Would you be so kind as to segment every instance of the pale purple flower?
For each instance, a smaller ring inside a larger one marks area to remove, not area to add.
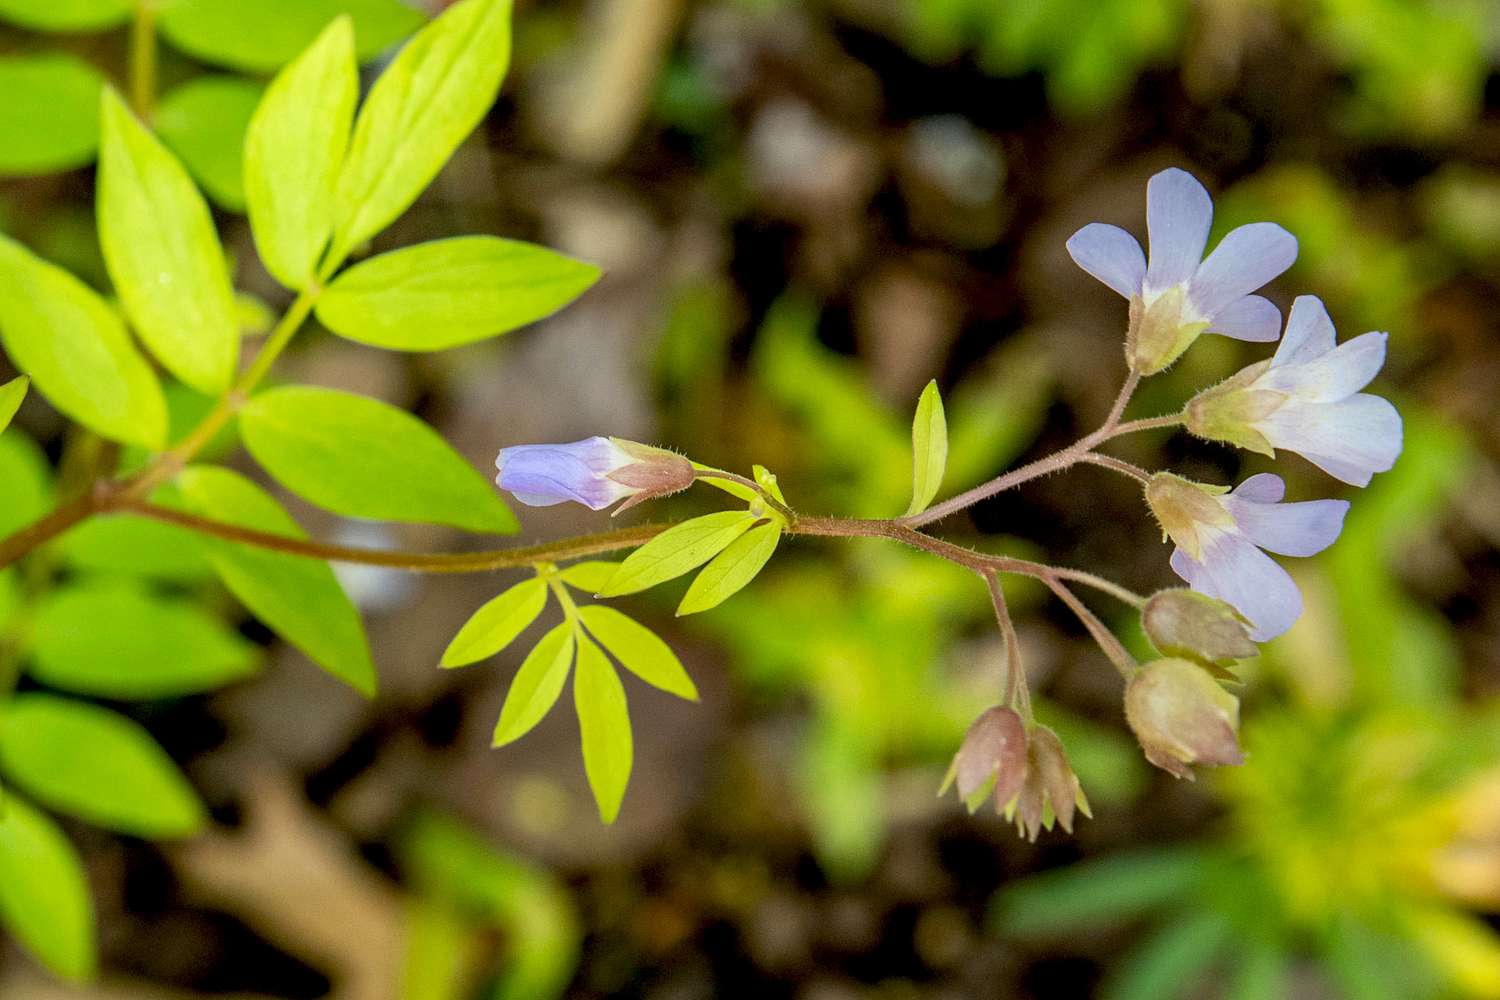
[[[1268,300],[1252,293],[1285,271],[1297,257],[1297,240],[1283,228],[1271,223],[1253,223],[1232,230],[1204,260],[1213,209],[1209,194],[1197,180],[1181,169],[1171,168],[1154,175],[1147,184],[1147,206],[1150,264],[1135,238],[1117,226],[1095,223],[1083,227],[1068,240],[1067,249],[1077,265],[1131,302],[1127,353],[1133,368],[1145,375],[1167,368],[1203,332],[1217,333],[1243,340],[1268,342],[1276,340],[1282,322],[1279,310]]]
[[[1172,568],[1192,589],[1230,604],[1252,624],[1251,637],[1261,643],[1286,632],[1302,613],[1301,593],[1289,574],[1263,550],[1287,556],[1307,557],[1324,550],[1339,536],[1349,502],[1329,499],[1281,504],[1286,486],[1276,474],[1253,475],[1226,495],[1168,473],[1154,475],[1147,489],[1148,502],[1177,547],[1170,559]]]
[[[1320,299],[1304,295],[1294,301],[1284,336],[1272,360],[1254,365],[1195,398],[1184,411],[1187,428],[1200,436],[1227,441],[1271,456],[1278,447],[1300,454],[1336,478],[1353,485],[1366,486],[1374,473],[1390,470],[1402,448],[1403,421],[1393,405],[1382,397],[1360,392],[1376,375],[1385,360],[1387,333],[1369,332],[1336,346],[1336,331]]]
[[[599,511],[623,499],[630,498],[621,510],[639,501],[684,489],[693,482],[694,469],[687,459],[668,451],[620,439],[596,436],[570,443],[514,446],[502,449],[496,461],[496,484],[527,506],[542,507],[573,501]]]

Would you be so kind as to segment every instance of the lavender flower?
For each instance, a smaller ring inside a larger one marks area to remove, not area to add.
[[[694,469],[687,459],[671,452],[621,439],[597,436],[570,443],[514,446],[502,449],[496,461],[496,484],[524,504],[540,508],[573,500],[597,511],[629,497],[620,511],[640,502],[687,488],[694,481]]]
[[[1157,473],[1147,486],[1146,497],[1164,531],[1178,545],[1171,558],[1171,568],[1195,590],[1228,603],[1252,623],[1251,638],[1260,643],[1285,633],[1302,613],[1302,597],[1293,579],[1261,549],[1288,556],[1310,556],[1328,547],[1338,537],[1349,502],[1335,499],[1280,504],[1286,488],[1281,478],[1269,473],[1250,477],[1230,494],[1168,473]]]
[[[1185,409],[1185,424],[1192,433],[1273,456],[1277,447],[1298,453],[1336,478],[1353,485],[1366,486],[1374,473],[1390,470],[1402,447],[1402,420],[1394,406],[1383,398],[1360,392],[1375,376],[1385,360],[1387,334],[1371,331],[1337,346],[1335,329],[1319,298],[1304,295],[1294,301],[1283,338],[1272,360],[1247,367],[1227,381],[1197,395]]]
[[[1131,301],[1126,350],[1131,369],[1148,376],[1171,365],[1202,332],[1213,332],[1248,341],[1275,341],[1280,330],[1281,312],[1265,298],[1251,293],[1284,272],[1296,258],[1297,241],[1275,223],[1256,223],[1238,227],[1226,235],[1206,260],[1203,256],[1212,219],[1212,200],[1202,185],[1187,172],[1174,168],[1157,173],[1147,184],[1147,206],[1150,253],[1149,265],[1136,240],[1117,226],[1095,223],[1081,228],[1067,243],[1068,252],[1081,268]]]

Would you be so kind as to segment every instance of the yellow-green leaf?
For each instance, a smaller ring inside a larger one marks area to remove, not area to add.
[[[128,20],[133,10],[132,0],[0,0],[0,19],[39,31],[58,32],[94,32],[109,29]]]
[[[99,139],[99,96],[104,81],[98,70],[75,56],[58,53],[0,58],[0,177],[41,175],[85,166],[94,159]],[[0,0],[0,16],[5,12]]]
[[[0,338],[16,366],[31,376],[37,390],[58,410],[108,439],[155,448],[162,445],[167,429],[167,410],[156,374],[135,348],[118,316],[98,294],[67,272],[31,254],[25,247],[0,235]]]
[[[943,404],[935,381],[930,381],[921,394],[914,418],[912,432],[913,454],[913,495],[905,516],[912,516],[925,510],[933,500],[941,486],[946,467],[948,446],[946,421]]]
[[[585,561],[570,565],[559,571],[558,576],[567,585],[591,594],[596,594],[605,586],[619,567],[620,563],[608,561]]]
[[[63,832],[44,814],[16,796],[7,794],[0,810],[0,922],[29,951],[54,974],[77,983],[93,978],[96,966],[93,904],[81,860]]]
[[[538,617],[546,604],[547,584],[542,578],[532,578],[511,587],[482,606],[461,628],[443,654],[441,665],[449,668],[468,665],[498,653],[508,645]]]
[[[4,431],[14,417],[24,399],[30,381],[28,377],[22,376],[11,380],[0,387],[0,432]]]
[[[317,318],[334,333],[361,343],[398,350],[431,351],[462,345],[507,332],[546,317],[573,301],[599,279],[599,268],[536,245],[488,236],[472,236],[438,240],[400,249],[360,263],[337,277],[318,302]]]
[[[349,152],[336,192],[335,257],[379,233],[412,203],[481,120],[493,102],[509,65],[511,0],[461,0],[411,38],[374,85],[357,118]]]
[[[256,73],[272,73],[304,51],[330,22],[343,14],[352,18],[359,58],[372,58],[419,27],[424,19],[415,6],[398,0],[174,0],[166,5],[159,22],[163,33],[176,47],[204,61]]]
[[[652,539],[630,554],[599,592],[599,596],[612,597],[638,592],[687,573],[715,556],[748,530],[757,520],[749,511],[724,511],[695,518],[673,527]]]
[[[11,780],[48,807],[120,833],[154,839],[184,838],[200,830],[208,817],[200,799],[168,755],[141,725],[117,713],[88,703],[32,691],[12,697],[0,715],[0,766]]]
[[[366,397],[317,387],[289,386],[258,394],[243,410],[240,419],[241,436],[250,453],[283,485],[317,505],[346,516],[398,522],[440,523],[484,533],[509,533],[517,530],[517,522],[489,481],[457,453],[435,430],[415,417],[388,404]]]
[[[101,110],[101,141],[97,204],[100,242],[109,273],[135,331],[160,362],[182,381],[206,394],[217,394],[227,388],[234,370],[240,341],[233,296],[223,253],[208,207],[181,164],[140,123],[111,88],[104,89]]]
[[[341,16],[327,27],[312,46],[277,75],[251,118],[245,142],[245,194],[256,247],[266,268],[282,285],[300,290],[310,282],[332,230],[334,191],[348,144],[358,92],[358,79],[352,22]]]
[[[698,701],[697,689],[678,658],[666,643],[649,629],[612,607],[596,604],[582,607],[580,613],[582,621],[594,638],[626,668],[649,684],[688,700]]]
[[[369,696],[375,692],[376,677],[364,631],[357,613],[327,563],[217,539],[204,539],[209,558],[224,584],[251,612],[329,673]],[[219,467],[190,467],[177,480],[186,506],[201,515],[249,528],[299,539],[307,535],[273,497],[241,475]]]
[[[154,120],[157,133],[214,201],[228,211],[245,212],[244,156],[248,123],[261,98],[262,85],[255,81],[229,76],[199,76],[166,94],[158,107]]]
[[[701,612],[716,606],[750,583],[761,570],[775,551],[781,534],[781,524],[769,522],[752,528],[719,553],[694,579],[677,610],[678,616]]]
[[[576,627],[571,621],[565,621],[548,632],[529,653],[512,682],[493,736],[492,746],[500,747],[518,739],[535,727],[557,701],[574,658]]]
[[[575,707],[579,722],[585,770],[603,823],[613,823],[617,817],[633,765],[633,741],[625,692],[618,675],[600,648],[591,641],[584,639],[579,643],[578,666],[574,683]]]

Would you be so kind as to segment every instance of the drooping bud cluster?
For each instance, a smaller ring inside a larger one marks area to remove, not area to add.
[[[1143,666],[1128,683],[1125,696],[1125,715],[1148,760],[1179,778],[1193,779],[1190,765],[1215,766],[1243,764],[1243,759],[1237,740],[1239,702],[1199,665],[1184,659],[1167,658]]]
[[[996,810],[1015,822],[1019,832],[1034,842],[1042,828],[1051,829],[1054,822],[1071,834],[1075,814],[1091,815],[1088,804],[1057,734],[1044,726],[1028,725],[1014,708],[995,706],[982,713],[970,727],[941,788],[945,791],[956,782],[959,794],[971,813],[993,796]]]
[[[618,438],[597,436],[570,443],[514,446],[503,449],[498,455],[496,484],[526,505],[541,507],[572,501],[598,511],[624,499],[616,514],[646,500],[669,495],[691,486],[696,473],[689,459],[666,450]]]

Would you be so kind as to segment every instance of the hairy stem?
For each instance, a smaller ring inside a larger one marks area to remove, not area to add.
[[[1149,482],[1150,477],[1147,472],[1134,464],[1123,460],[1093,452],[1086,452],[1078,456],[1078,461],[1110,469],[1135,479],[1143,484]]]
[[[1016,708],[1029,723],[1032,717],[1029,689],[1021,659],[1018,636],[996,572],[982,573],[987,586],[1005,647],[1005,675],[1003,680],[1001,697],[1002,703]]]
[[[1128,681],[1137,669],[1137,664],[1115,635],[1103,623],[1055,574],[1047,573],[1040,578],[1073,612],[1097,644],[1124,678]]]

